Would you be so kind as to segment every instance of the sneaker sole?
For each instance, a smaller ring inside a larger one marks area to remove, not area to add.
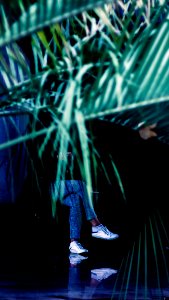
[[[92,237],[100,239],[109,240],[113,240],[119,238],[119,236],[117,236],[110,238],[106,238],[98,236],[92,234]]]

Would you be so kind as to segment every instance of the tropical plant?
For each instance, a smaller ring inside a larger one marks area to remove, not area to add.
[[[1,144],[0,149],[4,149],[18,143],[41,136],[42,141],[39,147],[39,153],[41,157],[52,137],[53,142],[51,151],[67,152],[70,142],[78,158],[80,167],[85,177],[90,192],[92,188],[91,168],[96,171],[99,155],[96,149],[92,148],[92,141],[86,123],[93,119],[106,120],[136,129],[147,124],[159,123],[164,130],[159,138],[168,142],[168,114],[169,96],[168,73],[168,37],[169,25],[168,5],[167,1],[105,1],[97,0],[73,1],[40,0],[27,2],[26,6],[23,1],[15,1],[9,15],[5,4],[1,6],[1,17],[0,58],[1,76],[3,83],[1,88],[0,115],[23,114],[30,114],[33,118],[33,124],[31,132]],[[41,112],[47,112],[51,118],[48,126],[43,125],[38,131],[37,126]],[[66,165],[62,160],[58,166],[56,179],[60,178],[65,172]],[[118,178],[121,188],[124,193],[119,174],[113,162],[113,166]],[[76,143],[77,135],[80,142],[80,151],[83,157],[80,157]],[[73,125],[77,134],[71,134]],[[24,49],[28,59],[23,54]],[[131,270],[132,261],[129,266]],[[152,231],[152,221],[150,225]]]

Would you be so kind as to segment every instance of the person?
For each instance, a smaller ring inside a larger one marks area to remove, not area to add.
[[[84,248],[80,242],[81,231],[82,223],[82,211],[84,207],[84,209],[87,221],[89,221],[92,227],[92,237],[107,240],[112,240],[116,239],[120,236],[116,233],[111,232],[108,228],[101,223],[96,214],[93,207],[91,206],[89,196],[87,190],[86,183],[81,180],[76,180],[68,179],[64,180],[56,181],[52,186],[52,193],[56,200],[61,193],[63,200],[63,204],[70,208],[69,218],[70,230],[70,243],[69,247],[70,253],[74,253],[79,254],[86,253],[89,251]]]
[[[106,226],[102,224],[97,215],[94,209],[91,204],[87,190],[86,184],[84,180],[76,178],[81,178],[78,176],[75,177],[76,179],[71,179],[70,173],[70,167],[73,155],[71,151],[66,153],[59,153],[57,159],[66,160],[66,154],[69,158],[69,162],[67,164],[69,168],[66,172],[66,176],[65,180],[61,180],[51,183],[51,193],[52,197],[55,201],[61,197],[63,199],[62,203],[70,208],[69,214],[70,234],[70,242],[69,249],[70,253],[77,254],[87,253],[89,251],[83,247],[80,241],[81,233],[83,208],[85,212],[86,219],[91,225],[91,234],[93,238],[108,240],[114,240],[120,237],[118,234],[110,231]],[[138,131],[141,138],[145,140],[153,137],[158,136],[154,130],[156,128],[156,124],[152,124],[141,128]]]

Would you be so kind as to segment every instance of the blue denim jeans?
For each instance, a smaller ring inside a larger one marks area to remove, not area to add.
[[[84,182],[80,180],[63,180],[59,181],[56,181],[54,185],[52,187],[52,193],[56,200],[59,199],[63,199],[62,202],[65,205],[70,207],[69,224],[70,222],[70,238],[73,239],[79,239],[80,237],[81,228],[82,224],[82,208],[84,208],[86,219],[89,220],[93,219],[97,217],[91,204],[89,198],[85,182]]]

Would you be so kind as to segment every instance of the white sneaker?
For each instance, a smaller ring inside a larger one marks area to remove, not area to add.
[[[69,249],[71,253],[79,254],[83,253],[88,252],[88,250],[84,248],[83,247],[79,242],[75,241],[74,241],[70,243]]]
[[[111,232],[106,228],[108,227],[106,227],[101,224],[97,226],[92,226],[92,237],[98,238],[102,239],[111,240],[115,239],[119,237],[119,235]]]
[[[104,279],[106,279],[113,274],[116,274],[117,272],[118,271],[110,268],[101,268],[99,269],[95,269],[91,270],[91,278],[100,281]]]
[[[83,256],[78,254],[72,253],[69,255],[69,258],[70,264],[75,265],[79,264],[80,263],[84,260],[88,258],[87,256]]]

